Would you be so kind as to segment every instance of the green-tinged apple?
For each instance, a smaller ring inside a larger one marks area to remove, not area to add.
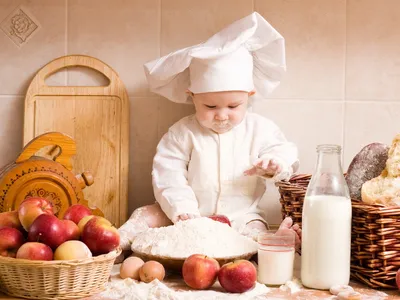
[[[24,229],[28,232],[31,225],[39,215],[44,214],[50,215],[54,215],[53,207],[51,202],[43,198],[37,197],[26,198],[19,206],[18,213],[19,219]]]
[[[0,229],[0,256],[11,257],[15,257],[17,252],[20,247],[24,242],[23,234],[17,229],[9,227],[4,228]]]
[[[19,211],[15,210],[13,211],[12,211],[0,213],[0,229],[3,228],[8,227],[15,228],[19,230],[23,230],[23,228],[18,216],[18,212]]]
[[[42,243],[34,242],[26,242],[19,248],[16,254],[16,258],[19,259],[37,260],[50,261],[53,259],[53,253],[52,249],[48,246]]]
[[[120,238],[118,230],[106,219],[102,217],[96,216],[88,221],[84,227],[82,232],[81,239],[89,248],[94,255],[98,255],[108,253],[114,250],[119,246],[120,242]]]
[[[31,242],[41,242],[47,245],[54,250],[61,244],[66,241],[66,231],[64,223],[54,215],[43,214],[38,216],[32,224],[28,233],[28,240]]]
[[[185,259],[182,269],[183,278],[186,284],[191,288],[201,290],[210,288],[215,282],[220,268],[218,261],[213,258],[204,255],[198,254],[194,254]]]
[[[247,291],[254,287],[257,279],[257,271],[254,265],[250,261],[244,260],[236,260],[236,261],[225,264],[222,266],[218,274],[218,278],[219,282],[224,289],[228,292],[233,293],[242,293]]]
[[[76,224],[78,225],[81,219],[86,216],[92,215],[92,214],[91,210],[87,207],[83,205],[77,204],[70,206],[65,212],[63,218],[63,219],[72,221]]]

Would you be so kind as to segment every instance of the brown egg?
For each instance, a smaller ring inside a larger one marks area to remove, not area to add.
[[[143,282],[149,283],[155,279],[157,279],[161,281],[164,279],[165,275],[165,270],[162,264],[156,261],[148,261],[140,268],[139,272],[140,278]]]
[[[140,278],[139,272],[140,268],[144,265],[144,261],[140,258],[132,256],[131,256],[126,259],[123,262],[120,269],[120,277],[123,279],[127,278],[131,278],[137,280],[141,279]]]

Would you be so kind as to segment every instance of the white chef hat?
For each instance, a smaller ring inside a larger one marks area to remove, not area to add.
[[[255,90],[263,99],[277,87],[286,68],[284,39],[259,13],[255,12],[233,23],[203,43],[176,51],[153,61],[146,63],[144,67],[150,90],[177,103],[191,103],[191,98],[185,91],[189,90],[194,93],[199,93],[238,90],[248,92]]]

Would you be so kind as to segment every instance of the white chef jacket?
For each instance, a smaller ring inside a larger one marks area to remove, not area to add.
[[[162,209],[173,222],[177,221],[178,216],[185,213],[206,216],[214,214],[226,215],[231,221],[234,228],[241,232],[248,222],[258,219],[265,222],[264,214],[259,207],[259,203],[266,189],[265,179],[257,176],[244,176],[243,172],[252,167],[254,162],[259,158],[272,158],[281,162],[284,171],[290,176],[298,164],[297,147],[292,143],[288,142],[278,127],[270,120],[257,114],[248,112],[241,123],[226,133],[219,134],[202,126],[193,115],[183,118],[172,126],[159,142],[153,164],[152,178],[155,197]]]

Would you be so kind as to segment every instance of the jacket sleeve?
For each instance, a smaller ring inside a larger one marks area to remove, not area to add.
[[[273,159],[279,162],[282,167],[282,171],[273,178],[277,181],[280,180],[287,180],[297,171],[299,167],[298,150],[295,144],[287,141],[284,135],[278,127],[272,122],[269,132],[267,134],[267,138],[259,154],[259,158],[266,159]]]
[[[163,137],[158,145],[156,154],[153,163],[152,180],[155,197],[161,208],[171,221],[175,223],[178,219],[178,216],[182,214],[189,214],[200,215],[198,207],[198,203],[195,195],[188,183],[188,165],[191,154],[191,143],[184,138],[178,139],[171,130],[163,136]]]
[[[267,126],[262,145],[259,154],[259,158],[266,159],[273,159],[279,162],[283,170],[272,178],[274,181],[285,180],[289,179],[291,175],[297,171],[299,166],[298,151],[295,144],[287,141],[284,135],[278,127],[277,125],[272,122]],[[240,221],[241,225],[241,230],[246,231],[246,225],[256,221],[260,221],[265,224],[266,228],[270,228],[269,227],[264,215],[261,203],[259,203],[265,200],[262,198],[255,201],[247,213],[243,215]]]

